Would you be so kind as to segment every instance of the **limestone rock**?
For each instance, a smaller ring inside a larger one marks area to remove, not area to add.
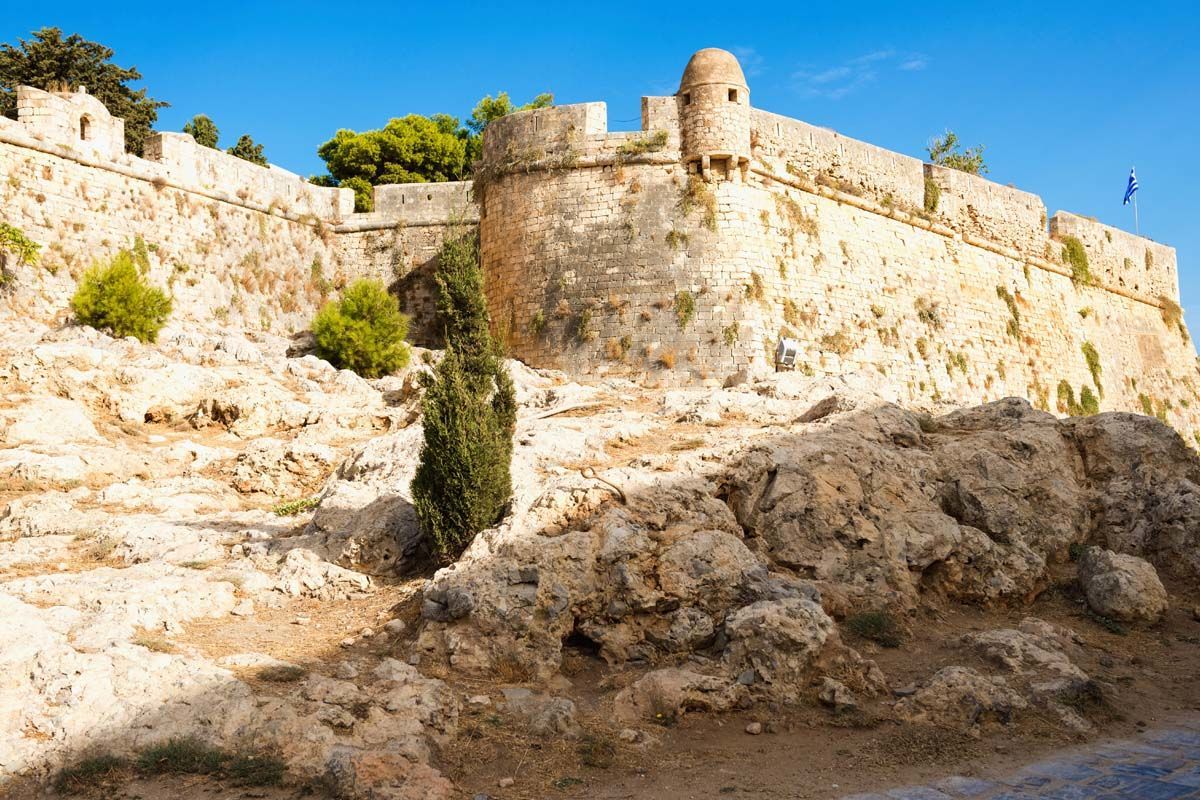
[[[732,613],[726,621],[725,630],[728,641],[724,655],[725,662],[737,673],[752,668],[759,680],[776,686],[780,695],[797,695],[810,673],[811,668],[834,628],[834,623],[817,602],[802,597],[758,601]]]
[[[895,706],[895,713],[903,720],[944,726],[968,731],[987,721],[995,721],[1005,725],[1010,722],[1014,713],[1026,708],[1029,704],[1001,678],[989,678],[970,668],[951,666],[939,670],[912,695],[901,699]]]
[[[310,493],[318,487],[335,465],[338,451],[328,445],[299,441],[287,442],[270,438],[262,438],[253,442],[238,455],[234,470],[233,485],[239,492],[261,492],[281,497],[293,498]]]
[[[527,689],[515,688],[506,688],[501,690],[505,698],[503,706],[505,711],[515,717],[534,735],[546,737],[557,736],[568,738],[577,738],[582,734],[582,730],[575,718],[576,710],[574,702],[567,698],[550,696],[534,693]]]
[[[1169,605],[1167,594],[1153,566],[1144,560],[1130,555],[1119,554],[1096,547],[1088,547],[1079,560],[1079,579],[1090,607],[1099,614],[1123,621],[1154,623],[1161,619]]]
[[[677,668],[667,668],[651,672],[620,692],[614,700],[614,713],[617,719],[626,724],[653,722],[669,724],[688,711],[722,712],[735,707],[746,695],[745,686],[724,679]]]

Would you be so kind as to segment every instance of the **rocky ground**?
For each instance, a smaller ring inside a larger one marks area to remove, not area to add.
[[[1016,399],[934,415],[901,409],[853,387],[786,374],[723,389],[651,390],[618,381],[587,387],[513,364],[522,409],[515,438],[513,507],[502,525],[479,536],[458,562],[438,570],[426,553],[407,498],[420,444],[417,371],[368,382],[305,354],[303,341],[165,330],[157,346],[115,340],[85,328],[29,328],[4,334],[0,405],[0,779],[10,797],[35,797],[68,767],[104,756],[132,759],[167,740],[188,737],[233,755],[207,776],[159,776],[164,770],[118,762],[63,785],[66,794],[173,799],[212,796],[377,798],[710,796],[824,797],[917,779],[952,765],[988,763],[1200,709],[1200,624],[1194,617],[1200,573],[1200,461],[1171,429],[1150,418],[1120,413],[1060,421]],[[286,765],[281,787],[239,788],[238,758]]]

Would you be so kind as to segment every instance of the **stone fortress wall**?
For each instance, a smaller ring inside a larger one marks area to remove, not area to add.
[[[62,319],[78,279],[86,268],[142,241],[149,261],[151,281],[169,288],[175,298],[174,318],[285,332],[306,329],[315,309],[337,288],[356,276],[376,276],[391,284],[414,313],[414,340],[431,343],[432,295],[425,274],[452,222],[459,218],[472,225],[475,211],[467,198],[469,183],[378,187],[375,214],[354,214],[352,191],[312,185],[301,177],[273,166],[263,167],[195,143],[188,134],[155,132],[147,141],[144,159],[124,152],[123,120],[111,117],[101,103],[84,91],[61,95],[23,87],[18,92],[18,120],[0,119],[0,221],[13,225],[43,246],[37,268],[23,267],[3,301],[23,314]]]
[[[376,186],[374,213],[355,214],[350,191],[313,186],[287,171],[260,167],[200,146],[183,134],[154,134],[142,159],[124,153],[120,125],[91,96],[20,90],[19,121],[0,120],[0,217],[45,245],[40,266],[6,295],[12,307],[61,318],[78,276],[89,264],[141,239],[148,247],[152,279],[172,287],[179,316],[284,331],[303,329],[322,300],[351,277],[374,276],[388,281],[413,319],[412,339],[435,345],[431,275],[437,250],[450,231],[478,225],[493,324],[514,357],[591,380],[624,375],[652,384],[712,383],[771,370],[780,336],[800,343],[797,370],[816,375],[850,374],[901,403],[974,402],[1015,394],[1060,411],[1059,384],[1099,394],[1102,409],[1150,410],[1186,431],[1197,431],[1196,353],[1179,315],[1175,250],[1063,211],[1049,219],[1038,196],[875,147],[828,130],[754,108],[737,60],[724,51],[704,50],[694,56],[674,97],[643,97],[641,131],[610,132],[603,102],[521,111],[489,125],[476,182]],[[1076,282],[1063,257],[1063,238],[1077,237],[1087,253],[1093,283]]]
[[[723,382],[738,374],[771,371],[780,336],[800,342],[799,371],[830,376],[852,373],[900,403],[975,402],[1016,394],[1052,411],[1069,407],[1060,383],[1077,403],[1083,387],[1099,397],[1101,409],[1150,410],[1186,431],[1197,431],[1197,353],[1179,316],[1175,250],[1063,211],[1049,219],[1039,196],[931,164],[749,106],[750,91],[732,54],[709,50],[693,56],[676,96],[644,98],[640,132],[608,132],[604,103],[590,103],[517,113],[489,125],[476,195],[481,207],[480,232],[493,324],[517,358],[593,379],[623,374],[654,383]],[[1074,280],[1062,253],[1067,236],[1078,238],[1087,253],[1092,283]]]

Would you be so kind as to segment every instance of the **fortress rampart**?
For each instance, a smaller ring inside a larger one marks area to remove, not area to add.
[[[154,133],[147,141],[144,159],[124,152],[123,121],[110,116],[102,104],[84,92],[57,94],[24,87],[18,90],[18,120],[0,119],[0,218],[44,246],[37,267],[23,267],[4,302],[31,316],[62,317],[78,278],[87,267],[141,241],[151,264],[150,279],[171,289],[178,317],[287,332],[306,328],[314,310],[338,287],[356,276],[375,276],[389,283],[414,313],[413,339],[433,344],[431,288],[428,279],[433,259],[452,223],[475,223],[468,183],[378,187],[373,214],[353,214],[353,194],[349,190],[320,187],[275,166],[264,167],[198,144],[185,133]]]
[[[19,121],[0,120],[0,183],[6,220],[44,245],[42,264],[8,295],[9,304],[60,317],[82,268],[140,239],[147,243],[154,279],[171,287],[182,315],[287,331],[303,329],[324,297],[353,276],[386,279],[412,317],[415,342],[436,344],[431,276],[437,251],[449,231],[478,225],[492,324],[514,357],[589,380],[622,375],[651,384],[718,383],[772,370],[781,336],[799,343],[797,370],[814,375],[849,375],[902,403],[973,402],[1018,394],[1049,410],[1072,410],[1085,388],[1104,408],[1155,412],[1185,431],[1199,431],[1196,352],[1179,314],[1175,250],[1063,211],[1049,218],[1039,196],[896,153],[750,106],[750,88],[731,54],[710,50],[694,56],[674,97],[643,97],[641,130],[609,132],[604,103],[584,103],[514,113],[489,125],[476,182],[375,187],[375,212],[353,214],[351,192],[314,186],[283,170],[260,167],[196,145],[186,134],[156,134],[141,159],[123,153],[121,125],[87,94],[56,95],[22,88]],[[1082,244],[1091,277],[1075,274],[1063,254],[1069,237]]]
[[[719,51],[700,51],[686,71],[676,96],[644,98],[641,131],[609,132],[602,102],[520,112],[489,125],[479,186],[481,243],[493,322],[514,355],[532,364],[589,376],[627,375],[654,383],[714,382],[772,369],[781,336],[800,343],[798,369],[811,374],[856,374],[877,389],[907,404],[946,400],[969,402],[1019,394],[1050,410],[1068,410],[1086,387],[1104,409],[1148,410],[1195,430],[1196,352],[1177,314],[1178,288],[1174,249],[1063,211],[1048,219],[1043,201],[1033,194],[878,148],[825,129],[749,107],[749,91],[735,59]],[[1087,254],[1091,281],[1077,279],[1063,255],[1065,237],[1078,238]]]

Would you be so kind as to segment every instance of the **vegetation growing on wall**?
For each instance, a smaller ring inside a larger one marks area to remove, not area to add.
[[[143,342],[153,342],[172,311],[172,301],[163,291],[149,284],[137,266],[131,252],[123,249],[108,264],[94,266],[84,274],[70,303],[70,307],[79,323],[110,332],[114,336],[120,338],[132,336]]]
[[[1081,347],[1082,351],[1094,384],[1101,397],[1103,397],[1103,387],[1100,380],[1102,369],[1098,352],[1092,343],[1085,341]]]
[[[35,264],[39,256],[40,245],[30,239],[19,229],[9,224],[0,222],[0,253],[5,253],[14,257],[19,264]],[[12,279],[7,269],[0,276],[0,286]]]
[[[1057,408],[1059,412],[1068,414],[1072,416],[1087,416],[1099,413],[1099,402],[1096,396],[1089,387],[1085,385],[1080,387],[1079,402],[1076,401],[1073,389],[1069,382],[1064,379],[1057,386]]]
[[[1008,334],[1018,341],[1021,339],[1020,314],[1015,298],[1007,288],[1001,285],[997,285],[996,290],[997,296],[1004,301],[1010,312],[1010,319],[1007,324],[1006,329]]]
[[[409,323],[408,317],[401,313],[396,298],[389,294],[380,280],[360,279],[349,285],[339,300],[326,303],[317,314],[312,324],[318,355],[339,368],[349,369],[366,378],[376,378],[407,366],[411,351],[405,341]]]
[[[665,130],[658,130],[649,135],[630,140],[617,147],[618,156],[627,158],[661,150],[665,147],[669,137]]]
[[[929,214],[936,213],[940,202],[940,198],[941,190],[937,183],[930,177],[926,177],[924,181],[924,190],[923,207],[925,212]]]
[[[490,334],[476,236],[468,233],[450,238],[442,247],[435,276],[438,287],[438,314],[443,326],[446,347],[444,358],[424,381],[426,391],[422,402],[424,441],[416,474],[412,483],[413,506],[422,527],[441,559],[457,558],[479,531],[499,522],[511,497],[511,472],[512,437],[516,418],[515,388],[500,357],[499,346]]]
[[[984,161],[983,154],[984,148],[981,144],[973,148],[961,149],[958,137],[954,132],[947,130],[943,136],[932,138],[926,148],[932,163],[976,175],[983,175],[988,173],[988,169]]]
[[[675,312],[680,328],[685,328],[695,315],[695,297],[688,291],[685,290],[677,292],[675,300]]]
[[[1065,236],[1061,239],[1063,245],[1062,254],[1063,262],[1070,267],[1072,274],[1072,279],[1076,284],[1089,285],[1094,284],[1094,279],[1091,273],[1087,254],[1083,244],[1078,238],[1071,236]]]
[[[711,231],[715,232],[717,228],[717,200],[715,195],[703,178],[698,175],[690,175],[684,188],[679,205],[681,212],[685,217],[690,215],[693,210],[699,209],[702,215],[701,220],[704,227]]]
[[[928,297],[921,296],[916,299],[914,303],[918,319],[933,329],[941,329],[943,325],[939,309],[939,304],[926,298]]]
[[[24,85],[48,91],[76,90],[83,85],[114,116],[124,119],[125,146],[128,151],[140,156],[144,151],[144,144],[158,115],[158,110],[169,104],[149,97],[145,89],[134,90],[128,85],[143,78],[136,68],[123,68],[111,62],[114,51],[100,43],[89,41],[76,33],[65,37],[58,27],[46,27],[34,32],[31,39],[18,39],[16,44],[0,44],[0,115],[16,118],[16,87]]]
[[[1161,316],[1165,325],[1170,329],[1174,329],[1178,331],[1181,336],[1185,341],[1189,338],[1186,327],[1183,322],[1183,309],[1179,304],[1169,297],[1161,294],[1158,298]]]

